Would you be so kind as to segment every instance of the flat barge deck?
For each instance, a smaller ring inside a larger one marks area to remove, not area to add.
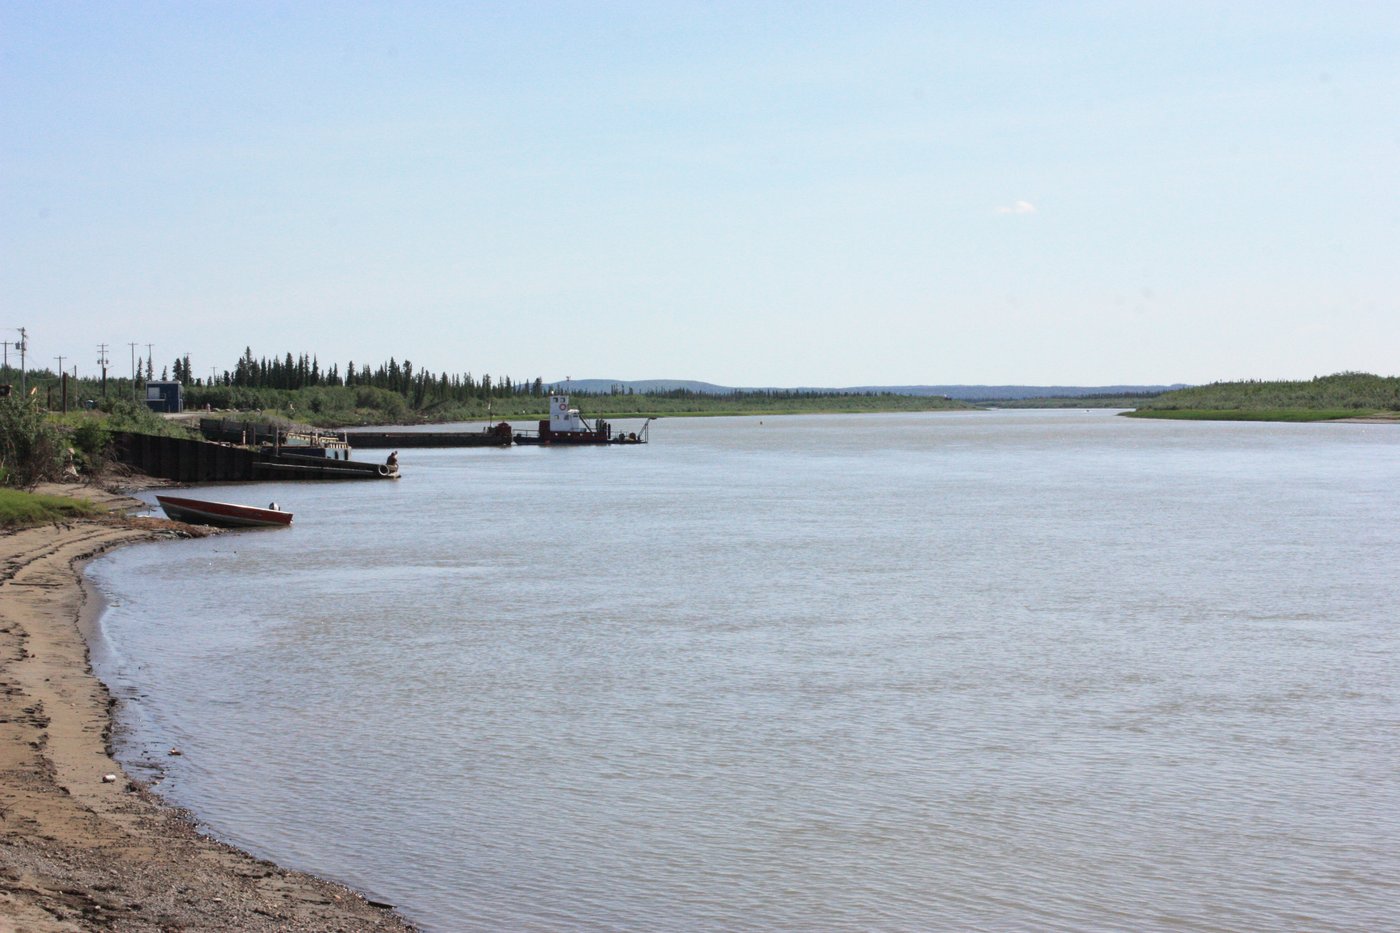
[[[342,435],[353,447],[365,449],[403,449],[414,448],[511,446],[513,433],[509,423],[502,422],[475,432],[357,431],[347,431]]]

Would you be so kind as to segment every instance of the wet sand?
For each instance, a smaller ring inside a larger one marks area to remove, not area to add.
[[[110,755],[111,697],[90,670],[83,626],[90,626],[99,608],[80,580],[84,561],[122,543],[207,533],[175,522],[124,515],[140,502],[90,486],[61,486],[40,490],[97,501],[110,511],[100,517],[0,533],[0,930],[45,932],[74,930],[159,931],[182,930],[310,931],[413,930],[399,915],[342,886],[279,867],[200,834],[186,813],[166,805],[123,772]]]

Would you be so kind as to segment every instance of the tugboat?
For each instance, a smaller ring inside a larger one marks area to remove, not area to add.
[[[538,432],[516,431],[514,442],[521,445],[592,445],[645,444],[647,439],[651,417],[644,423],[641,432],[619,433],[614,437],[612,426],[602,418],[596,419],[592,427],[581,417],[578,409],[569,407],[569,395],[557,394],[550,396],[550,418],[538,421]]]

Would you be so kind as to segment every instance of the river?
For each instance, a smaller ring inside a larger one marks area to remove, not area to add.
[[[122,762],[219,836],[266,858],[343,881],[395,905],[427,930],[1398,929],[1400,893],[1400,429],[1387,425],[1198,423],[1131,420],[1100,411],[996,412],[659,420],[646,447],[402,450],[400,482],[213,487],[195,494],[294,510],[293,528],[122,548],[89,568],[107,600],[93,662],[120,701]]]

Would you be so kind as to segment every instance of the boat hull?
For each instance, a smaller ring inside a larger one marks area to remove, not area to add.
[[[286,527],[292,523],[293,513],[278,510],[226,503],[166,496],[156,496],[157,501],[170,519],[193,524],[201,524],[232,528],[259,527]]]
[[[632,445],[648,443],[635,434],[610,436],[593,432],[550,432],[531,434],[520,432],[515,435],[513,443],[523,446],[585,446]]]
[[[346,438],[358,449],[390,449],[428,447],[499,447],[510,446],[512,439],[512,430],[510,424],[502,422],[475,432],[409,432],[353,431],[346,434]]]
[[[515,435],[514,442],[518,445],[530,445],[547,446],[558,445],[587,446],[606,445],[612,442],[608,437],[592,432],[552,432],[546,431],[539,434],[532,435],[521,432]]]

